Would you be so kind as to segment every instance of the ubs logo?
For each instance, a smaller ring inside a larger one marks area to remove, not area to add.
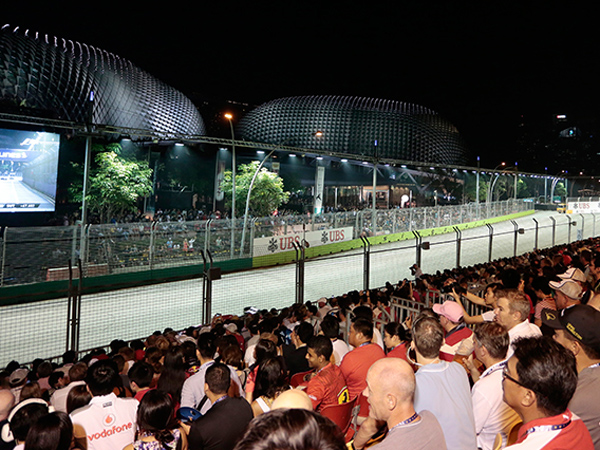
[[[114,415],[115,414],[109,414],[105,416],[103,420],[103,423],[105,427],[109,427],[113,425],[114,424],[116,419]]]

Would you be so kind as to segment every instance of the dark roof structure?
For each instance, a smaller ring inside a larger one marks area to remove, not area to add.
[[[457,129],[435,112],[422,106],[396,101],[354,97],[332,96],[304,96],[277,99],[263,104],[246,115],[239,123],[238,135],[248,141],[267,143],[383,159],[413,161],[447,164],[463,164],[466,160],[466,149]],[[313,134],[318,131],[323,132],[322,138],[315,139]]]
[[[90,96],[93,94],[92,123],[114,127],[144,130],[149,134],[162,136],[171,134],[200,135],[206,134],[204,123],[196,108],[186,96],[143,71],[127,60],[108,52],[86,44],[40,34],[4,25],[0,31],[0,101],[6,104],[38,111],[40,115],[80,123],[88,123],[90,119]]]

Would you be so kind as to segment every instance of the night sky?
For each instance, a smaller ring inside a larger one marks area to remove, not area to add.
[[[205,6],[210,2],[197,2],[195,6],[176,8],[167,3],[103,2],[92,11],[83,11],[81,2],[74,8],[48,3],[48,9],[34,14],[31,7],[3,6],[1,22],[86,43],[119,55],[168,84],[191,96],[212,101],[232,100],[257,105],[278,97],[321,94],[373,97],[416,103],[437,111],[457,126],[473,155],[480,155],[489,168],[512,158],[520,117],[532,118],[562,114],[574,116],[596,114],[600,88],[600,43],[597,13],[567,4],[518,2],[526,5],[480,2],[363,2],[353,7],[347,2],[288,2],[218,2],[219,6]]]

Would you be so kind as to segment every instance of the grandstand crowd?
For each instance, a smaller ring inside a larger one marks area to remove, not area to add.
[[[269,311],[247,308],[242,316],[215,316],[210,324],[179,331],[168,329],[128,343],[121,340],[83,355],[66,351],[60,363],[39,359],[26,367],[13,360],[0,374],[0,449],[217,449],[221,450],[294,449],[492,449],[600,449],[600,239],[590,239],[475,266],[424,275],[418,266],[413,266],[414,279],[382,287]]]

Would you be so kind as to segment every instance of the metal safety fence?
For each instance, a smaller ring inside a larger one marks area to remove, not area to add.
[[[298,302],[341,295],[349,291],[381,287],[388,281],[394,284],[401,280],[411,278],[410,266],[417,262],[425,273],[433,273],[458,266],[466,266],[525,253],[537,248],[548,247],[596,236],[597,217],[590,215],[574,216],[539,213],[514,220],[461,231],[457,228],[449,233],[425,237],[415,230],[412,239],[375,246],[368,245],[371,238],[363,237],[363,248],[338,254],[307,259],[300,250],[294,262],[271,269],[266,268],[227,274],[208,281],[210,272],[206,266],[180,280],[166,279],[154,284],[137,283],[117,289],[113,286],[94,288],[86,285],[86,279],[82,277],[81,306],[77,317],[78,349],[82,350],[104,345],[117,338],[127,340],[143,337],[167,327],[182,329],[207,322],[214,313],[241,314],[246,306],[261,309],[279,308]],[[12,359],[23,361],[58,355],[71,347],[69,339],[71,320],[66,292],[64,298],[28,303],[16,303],[0,307],[0,367]],[[207,285],[209,286],[210,304],[207,309]]]
[[[532,209],[532,203],[521,200],[509,200],[495,203],[384,210],[367,210],[309,215],[294,215],[279,217],[251,218],[245,228],[243,218],[232,221],[228,219],[197,221],[126,223],[79,226],[35,227],[4,227],[0,233],[0,287],[68,279],[68,261],[81,260],[84,276],[94,276],[136,272],[163,268],[188,266],[203,263],[201,251],[209,252],[215,261],[249,258],[289,250],[294,240],[308,240],[308,233],[316,234],[317,244],[328,242],[330,238],[321,236],[324,231],[336,232],[335,237],[348,241],[362,236],[369,237],[457,225]],[[242,248],[242,231],[247,229]]]

